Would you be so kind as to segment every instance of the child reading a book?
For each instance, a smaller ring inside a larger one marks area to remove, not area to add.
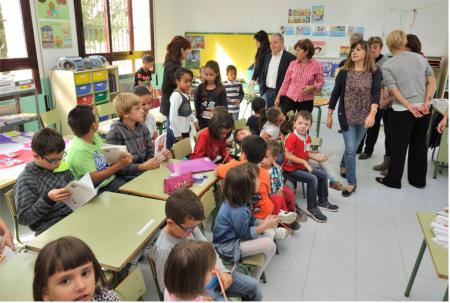
[[[156,124],[156,120],[152,113],[149,112],[151,106],[150,105],[152,101],[153,98],[149,90],[144,86],[139,85],[139,86],[134,87],[133,92],[135,94],[140,97],[141,103],[141,109],[143,113],[143,122],[147,127],[150,133],[151,137],[153,141],[158,137],[158,132]]]
[[[73,237],[62,237],[45,245],[39,253],[34,268],[33,293],[34,301],[119,301],[119,297],[117,293],[110,289],[104,273],[101,266],[90,248],[80,239]]]
[[[171,154],[169,150],[164,150],[162,157],[154,157],[154,144],[152,140],[148,128],[140,121],[143,121],[143,112],[141,108],[141,101],[139,97],[132,93],[120,93],[114,98],[113,103],[116,113],[119,117],[119,120],[113,122],[107,136],[106,140],[108,144],[117,145],[125,145],[129,153],[131,153],[133,160],[129,165],[122,168],[118,174],[129,180],[138,175],[144,171],[158,168],[162,162],[170,158]]]
[[[70,168],[76,179],[79,179],[87,173],[89,173],[93,183],[101,191],[108,191],[117,192],[120,187],[128,181],[115,175],[115,174],[132,163],[133,158],[130,153],[123,153],[115,163],[108,165],[102,149],[103,145],[103,141],[97,132],[99,124],[96,117],[93,112],[93,108],[89,105],[78,105],[70,111],[68,117],[68,123],[76,137],[72,140],[67,152],[66,160]]]
[[[244,93],[243,88],[241,82],[236,80],[237,72],[237,68],[233,65],[228,65],[226,69],[227,77],[227,81],[224,81],[223,84],[226,92],[228,107],[228,111],[234,120],[238,120],[239,118],[240,104],[244,97]]]
[[[164,266],[167,262],[167,258],[175,245],[190,240],[195,240],[208,242],[199,226],[204,219],[204,213],[203,204],[195,194],[188,189],[178,189],[170,195],[166,202],[165,211],[167,219],[167,224],[161,231],[155,243],[152,256],[156,266],[159,287],[164,291],[166,278],[164,270]],[[245,301],[259,301],[263,298],[259,286],[259,282],[251,277],[236,271],[231,272],[225,268],[218,256],[214,264],[218,270],[218,274],[225,287],[225,292],[238,295]],[[217,300],[223,298],[221,293],[217,291],[217,284],[207,290],[208,295]]]
[[[62,162],[65,152],[65,143],[63,138],[55,129],[45,128],[34,134],[31,145],[33,157],[33,161],[26,164],[25,168],[19,176],[15,185],[14,193],[19,223],[27,226],[38,235],[63,218],[73,212],[63,201],[70,197],[70,192],[65,186],[75,179],[67,164]]]

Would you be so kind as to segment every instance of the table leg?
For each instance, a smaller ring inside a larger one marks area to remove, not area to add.
[[[448,301],[448,286],[447,288],[442,301]]]
[[[407,297],[409,297],[411,289],[415,279],[419,266],[423,257],[425,251],[426,245],[425,239],[424,239],[420,248],[419,253],[417,258],[412,272],[407,286],[406,290],[404,294]]]
[[[317,120],[316,133],[316,137],[319,137],[320,127],[321,117],[322,109],[321,111],[321,106],[316,107],[318,108],[318,116]]]

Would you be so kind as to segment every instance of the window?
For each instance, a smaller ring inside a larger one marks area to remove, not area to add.
[[[152,0],[82,0],[80,1],[75,1],[75,12],[79,45],[79,53],[81,57],[92,55],[101,55],[107,58],[111,63],[119,66],[119,74],[125,74],[133,73],[141,66],[136,64],[136,60],[140,59],[145,54],[153,54],[153,47],[154,43],[153,34],[153,29]]]
[[[33,30],[29,1],[25,0],[16,1],[4,0],[0,0],[0,77],[6,76],[11,77],[16,81],[29,79],[33,79],[37,89],[40,90],[40,82]]]

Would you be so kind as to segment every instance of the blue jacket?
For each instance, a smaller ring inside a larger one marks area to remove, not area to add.
[[[240,241],[244,241],[254,239],[257,237],[256,230],[257,220],[253,217],[249,208],[245,206],[241,207],[233,207],[226,201],[224,201],[220,208],[216,217],[213,232],[213,243],[217,251],[221,257],[229,261],[233,261],[236,265],[241,258],[240,253]]]

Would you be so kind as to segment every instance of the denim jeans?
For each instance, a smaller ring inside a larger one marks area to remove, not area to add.
[[[317,207],[318,202],[323,203],[328,201],[328,177],[325,171],[319,168],[313,168],[313,171],[311,173],[306,170],[297,170],[285,173],[301,182],[305,182],[307,185],[307,206],[308,210],[313,209]]]
[[[270,88],[268,88],[264,93],[262,96],[262,97],[266,102],[267,108],[272,107],[274,106],[275,98],[276,100],[277,93],[276,89]]]
[[[262,296],[259,281],[250,276],[234,271],[232,274],[233,282],[226,292],[228,296],[233,295],[237,295],[241,297],[242,301],[262,301]],[[224,301],[224,298],[220,291],[220,287],[216,287],[215,289],[207,289],[207,293],[216,301]]]
[[[357,185],[356,174],[356,153],[357,149],[367,130],[363,124],[350,124],[347,131],[342,131],[343,136],[345,145],[345,149],[343,158],[344,162],[340,164],[345,164],[346,171],[347,181],[349,185]]]

